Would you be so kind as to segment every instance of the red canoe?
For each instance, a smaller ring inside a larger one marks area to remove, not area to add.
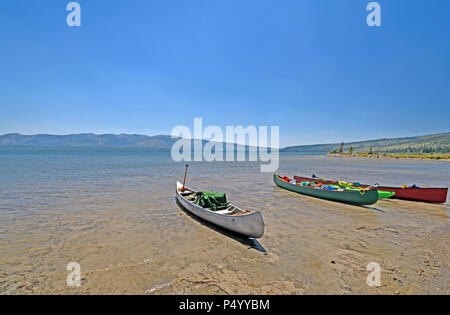
[[[395,194],[392,198],[408,200],[427,202],[436,203],[445,203],[447,198],[448,188],[407,188],[397,187],[379,186],[376,188],[380,191],[384,191],[395,192]],[[295,176],[294,179],[297,181],[312,181],[317,183],[330,184],[336,184],[336,181],[319,178],[312,178]],[[369,185],[362,185],[356,187],[369,187]]]

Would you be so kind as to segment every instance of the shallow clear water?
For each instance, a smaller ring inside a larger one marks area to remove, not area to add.
[[[395,200],[382,200],[372,207],[359,207],[326,201],[296,194],[274,187],[271,174],[260,173],[258,162],[190,162],[188,186],[198,190],[210,189],[226,192],[229,199],[242,208],[261,210],[266,224],[266,235],[257,242],[248,241],[215,228],[193,218],[180,209],[174,199],[175,182],[184,176],[184,163],[175,163],[170,158],[170,154],[127,150],[78,150],[0,149],[0,293],[166,293],[276,293],[448,293],[449,266],[448,251],[449,205],[437,205]],[[447,186],[450,181],[450,164],[446,162],[391,160],[347,159],[289,154],[281,156],[279,173],[289,175],[311,175],[387,185]],[[379,262],[384,271],[385,285],[380,288],[368,288],[366,266],[371,261]],[[73,261],[80,263],[83,277],[81,289],[68,288],[66,284],[67,264]]]

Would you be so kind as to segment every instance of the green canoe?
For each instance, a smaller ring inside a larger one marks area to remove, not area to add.
[[[379,199],[391,198],[391,197],[395,196],[395,192],[383,191],[378,190]]]
[[[358,190],[345,190],[341,191],[335,190],[328,190],[315,188],[311,188],[298,185],[290,183],[285,181],[278,175],[274,175],[274,181],[276,185],[280,187],[291,191],[310,196],[329,200],[348,203],[362,205],[370,205],[376,203],[378,200],[378,192],[376,189],[360,191]]]
[[[393,192],[383,191],[379,191],[378,189],[378,195],[379,199],[383,199],[392,197],[396,194]],[[361,189],[357,188],[345,187],[345,189],[349,190],[358,191]],[[337,188],[341,188],[344,186],[333,185],[329,185],[329,186]]]

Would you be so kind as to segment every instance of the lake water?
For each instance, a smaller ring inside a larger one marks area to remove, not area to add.
[[[291,193],[274,186],[271,174],[261,173],[257,162],[190,162],[187,185],[198,190],[209,189],[226,192],[229,199],[242,208],[260,210],[265,218],[266,235],[256,242],[240,238],[195,219],[181,209],[174,200],[175,182],[183,179],[185,163],[175,163],[170,158],[170,154],[127,150],[76,150],[0,149],[0,293],[69,294],[102,293],[165,294],[222,294],[405,293],[424,293],[449,294],[449,204],[438,205],[396,200],[383,200],[370,207],[360,207],[331,202]],[[448,186],[450,179],[450,162],[397,160],[347,159],[287,154],[281,155],[279,173],[286,175],[317,175],[322,177],[388,185]],[[381,264],[383,285],[378,288],[368,288],[366,265],[372,261]],[[69,288],[66,284],[68,262],[80,263],[83,281],[80,288]]]

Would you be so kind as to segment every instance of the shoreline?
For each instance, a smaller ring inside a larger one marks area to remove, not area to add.
[[[450,155],[440,154],[433,158],[429,157],[431,155],[427,153],[426,157],[421,157],[420,154],[388,154],[382,153],[378,154],[376,153],[372,154],[364,153],[352,153],[354,154],[346,153],[329,153],[325,156],[330,157],[348,158],[369,159],[375,159],[398,160],[414,160],[431,161],[435,161],[450,162]]]

